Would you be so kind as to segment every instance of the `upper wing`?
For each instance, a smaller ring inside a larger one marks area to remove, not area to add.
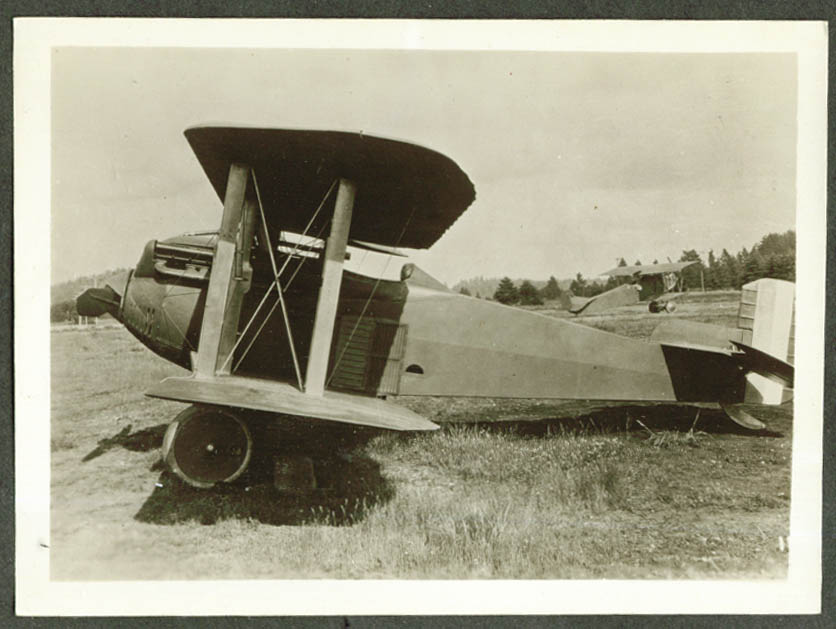
[[[230,163],[241,163],[253,167],[267,218],[284,231],[302,233],[335,178],[346,178],[356,182],[358,191],[353,210],[351,233],[353,239],[382,245],[415,248],[429,248],[475,199],[475,190],[467,175],[449,158],[432,150],[409,143],[349,132],[231,127],[201,126],[187,129],[185,135],[219,197],[224,199]],[[309,233],[317,234],[330,216],[330,212],[321,212],[309,229]]]
[[[642,275],[654,275],[664,273],[678,272],[686,267],[696,263],[696,261],[686,261],[688,262],[666,263],[662,263],[650,265],[636,265],[616,267],[600,274],[612,277]]]

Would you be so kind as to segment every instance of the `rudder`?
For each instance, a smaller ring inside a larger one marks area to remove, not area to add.
[[[790,363],[794,363],[794,283],[783,280],[764,278],[743,285],[738,315],[738,328],[742,330],[742,342],[775,357]],[[785,398],[785,387],[758,374],[750,373],[745,377],[747,381],[744,400],[749,403],[780,404]]]

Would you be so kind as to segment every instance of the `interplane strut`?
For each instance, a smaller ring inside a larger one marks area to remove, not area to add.
[[[197,377],[211,377],[217,373],[229,375],[231,358],[266,301],[272,289],[276,288],[298,385],[300,389],[311,395],[321,396],[324,391],[328,363],[356,189],[354,182],[340,178],[329,234],[323,255],[322,283],[319,292],[306,373],[303,381],[280,277],[291,257],[279,269],[274,255],[267,222],[255,171],[245,164],[232,163],[230,167],[224,201],[224,211],[211,271],[198,352],[194,368]],[[268,253],[274,279],[241,334],[236,337],[243,296],[250,286],[252,271],[249,265],[249,255],[256,227],[256,206],[260,216],[260,226]],[[247,187],[251,176],[257,202],[247,199]],[[309,224],[313,222],[333,188],[333,183]],[[256,338],[263,327],[263,323],[255,335]]]

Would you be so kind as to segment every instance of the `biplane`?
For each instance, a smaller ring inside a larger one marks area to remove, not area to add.
[[[682,291],[685,286],[680,272],[685,268],[696,263],[696,261],[647,265],[618,266],[600,275],[616,278],[628,278],[630,283],[621,285],[589,298],[577,300],[569,309],[572,314],[591,314],[605,311],[616,307],[630,305],[643,301],[648,301],[648,310],[653,313],[675,311],[675,303],[668,294],[672,291]]]
[[[648,265],[633,265],[617,266],[600,274],[604,276],[629,278],[640,286],[640,299],[645,300],[655,295],[672,291],[683,290],[684,284],[681,272],[689,266],[696,264],[696,261],[659,263]]]
[[[475,199],[475,187],[455,162],[438,152],[410,143],[348,132],[201,126],[187,129],[184,134],[223,206],[219,230],[148,242],[121,295],[111,287],[89,289],[76,300],[79,314],[96,315],[108,311],[153,352],[190,370],[189,376],[167,378],[147,391],[147,395],[191,404],[170,423],[163,441],[163,459],[180,478],[199,488],[237,479],[249,465],[253,450],[252,415],[279,421],[289,416],[403,431],[433,430],[438,425],[389,399],[398,396],[458,396],[720,403],[737,422],[756,430],[764,425],[741,409],[752,375],[762,378],[760,401],[776,403],[775,389],[791,385],[794,372],[783,349],[759,345],[756,332],[701,325],[667,326],[651,341],[633,339],[516,308],[454,293],[413,264],[403,264],[399,281],[367,276],[344,268],[348,252],[365,249],[395,256],[400,248],[430,248]],[[771,299],[768,311],[785,308],[785,299]]]
[[[689,266],[696,264],[696,260],[687,261],[660,263],[649,265],[636,265],[618,266],[603,273],[601,275],[617,278],[628,278],[638,290],[638,301],[648,301],[648,310],[653,313],[674,311],[674,302],[669,299],[663,298],[665,294],[672,292],[682,292],[685,288],[682,271]]]

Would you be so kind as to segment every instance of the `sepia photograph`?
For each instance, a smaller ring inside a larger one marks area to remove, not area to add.
[[[17,501],[18,613],[98,614],[373,613],[816,612],[819,602],[826,118],[826,25],[819,23],[638,23],[196,20],[32,19],[15,22]]]

